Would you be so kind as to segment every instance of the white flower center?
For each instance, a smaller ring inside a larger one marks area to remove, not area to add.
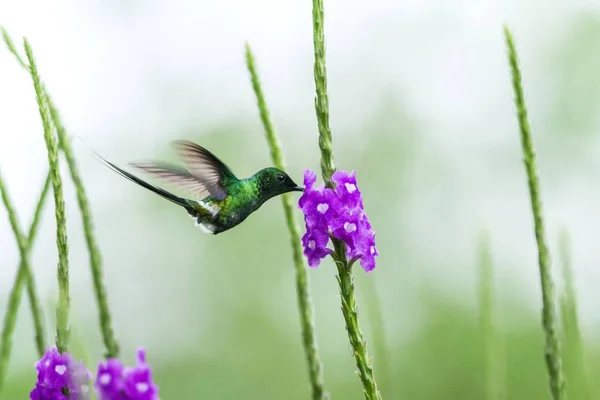
[[[376,247],[372,246],[370,248],[370,253],[371,255],[375,254],[375,248]]]
[[[319,205],[318,203],[317,210],[322,214],[323,214],[329,209],[329,205],[326,203],[320,203]]]
[[[147,383],[143,382],[139,382],[137,383],[136,383],[135,387],[138,393],[144,393],[149,390],[149,386]]]
[[[348,222],[347,222],[345,223],[344,224],[344,228],[347,233],[351,233],[357,230],[356,224]]]
[[[310,240],[308,243],[308,248],[313,251],[315,250],[316,246],[316,242],[314,240]]]
[[[50,366],[51,362],[50,360],[46,360],[44,364],[46,367]]]
[[[55,366],[55,371],[57,374],[63,376],[67,369],[68,368],[64,365],[59,365]]]
[[[357,188],[355,184],[347,183],[345,183],[345,186],[347,190],[350,194],[357,190]]]
[[[103,373],[99,378],[100,383],[103,385],[107,385],[111,382],[112,378],[110,374],[108,373]]]

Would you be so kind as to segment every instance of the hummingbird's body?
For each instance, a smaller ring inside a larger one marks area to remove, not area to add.
[[[188,200],[191,204],[191,208],[188,212],[200,227],[210,233],[216,234],[233,227],[241,223],[252,213],[260,208],[264,202],[277,195],[261,186],[261,171],[250,178],[239,180],[228,187],[228,195],[222,200],[218,200],[214,196],[210,196],[198,201]]]
[[[284,172],[274,167],[262,169],[247,179],[238,179],[228,167],[207,150],[189,141],[175,141],[174,146],[189,169],[185,169],[170,164],[153,162],[132,163],[132,165],[158,178],[187,190],[196,196],[198,200],[184,198],[150,184],[109,162],[94,152],[95,156],[109,168],[137,184],[184,208],[200,227],[207,233],[217,234],[237,226],[269,199],[284,193],[294,191],[304,191]]]

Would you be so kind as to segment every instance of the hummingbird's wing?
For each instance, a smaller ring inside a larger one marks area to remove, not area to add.
[[[207,197],[210,193],[206,186],[195,177],[188,171],[182,168],[172,164],[161,162],[135,162],[129,164],[167,183],[180,188],[186,191],[192,195],[200,199]]]
[[[172,143],[175,149],[186,165],[191,175],[207,189],[209,193],[219,200],[223,200],[227,195],[227,186],[239,180],[237,178],[226,165],[210,152],[202,147],[190,141],[184,140],[177,140]]]

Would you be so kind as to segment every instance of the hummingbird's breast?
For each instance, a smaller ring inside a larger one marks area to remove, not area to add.
[[[214,234],[220,233],[236,226],[244,221],[250,214],[258,209],[261,204],[258,197],[256,185],[246,181],[241,181],[233,187],[228,188],[228,194],[226,198],[222,200],[218,200],[212,197],[208,197],[198,202],[197,224]]]

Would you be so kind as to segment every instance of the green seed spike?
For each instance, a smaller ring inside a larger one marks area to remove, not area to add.
[[[542,294],[542,322],[545,335],[545,355],[551,392],[554,400],[562,400],[566,399],[565,385],[559,341],[557,331],[557,322],[555,300],[555,289],[551,271],[550,253],[548,248],[543,217],[536,163],[536,158],[526,108],[519,66],[514,41],[509,29],[505,25],[504,30],[508,52],[509,62],[512,74],[512,80],[521,138],[521,143],[527,177],[535,229],[535,233],[538,249],[538,261]]]

